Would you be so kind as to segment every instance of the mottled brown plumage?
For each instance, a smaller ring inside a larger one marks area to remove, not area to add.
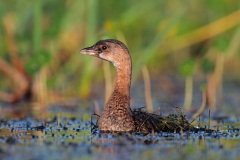
[[[101,131],[116,131],[120,132],[125,131],[135,131],[135,125],[130,107],[130,96],[131,74],[131,58],[128,50],[126,46],[122,42],[115,40],[107,39],[109,40],[102,40],[98,42],[94,45],[90,47],[85,48],[81,50],[81,53],[97,57],[110,62],[115,66],[117,73],[115,81],[115,84],[113,92],[108,101],[104,107],[102,114],[99,119],[98,126]]]

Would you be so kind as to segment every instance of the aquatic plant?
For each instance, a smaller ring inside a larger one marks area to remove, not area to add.
[[[158,132],[156,133],[163,132],[180,132],[194,130],[194,126],[188,121],[186,117],[183,113],[181,108],[179,107],[175,107],[175,108],[177,112],[176,114],[170,114],[166,115],[160,114],[150,113],[146,111],[146,107],[141,107],[143,108],[137,108],[132,110],[134,122],[136,127],[134,131],[133,132],[146,134],[153,133]],[[94,113],[93,115],[92,113],[91,132],[94,134],[98,132],[98,120],[100,116]]]

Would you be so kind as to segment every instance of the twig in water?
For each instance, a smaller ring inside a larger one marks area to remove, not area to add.
[[[94,130],[98,128],[98,121],[100,116],[98,114],[94,113],[91,115],[91,133],[94,133]],[[97,116],[98,118],[95,124],[93,121],[93,116]]]
[[[60,127],[60,122],[61,124],[60,119],[60,114],[58,114],[57,121],[57,125],[59,129]]]
[[[208,123],[208,129],[210,129],[210,110],[209,110]]]

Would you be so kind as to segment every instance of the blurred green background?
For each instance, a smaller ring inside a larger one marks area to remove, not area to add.
[[[240,0],[181,0],[160,1],[152,0],[123,0],[119,1],[107,0],[36,0],[32,1],[26,0],[0,0],[0,9],[0,97],[2,101],[17,102],[23,97],[44,104],[65,101],[75,98],[87,98],[91,95],[93,88],[92,84],[112,83],[114,69],[100,60],[79,54],[80,49],[92,45],[101,39],[117,39],[124,42],[129,48],[133,62],[133,80],[135,81],[141,73],[142,66],[147,66],[150,76],[155,78],[171,74],[179,75],[186,80],[186,96],[191,102],[191,94],[193,77],[206,77],[210,90],[218,90],[224,76],[239,80],[240,56],[240,17]],[[189,107],[192,104],[184,104]]]

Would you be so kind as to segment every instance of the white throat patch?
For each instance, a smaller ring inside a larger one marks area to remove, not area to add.
[[[99,55],[100,58],[104,59],[102,56],[101,52]]]
[[[100,52],[99,57],[110,62],[116,67],[118,66],[117,63],[115,63],[104,58]]]

